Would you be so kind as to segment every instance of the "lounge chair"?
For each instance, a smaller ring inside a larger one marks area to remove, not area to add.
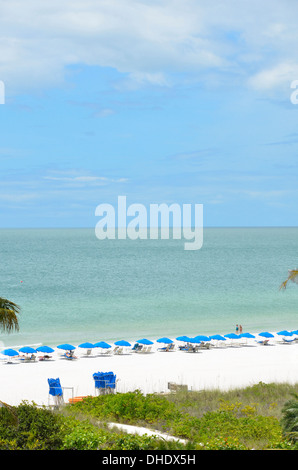
[[[168,344],[167,346],[160,348],[158,348],[158,351],[167,352],[173,351],[175,348],[175,344],[173,343]]]
[[[187,352],[192,353],[198,352],[199,348],[200,350],[200,345],[198,344],[194,346],[193,344],[189,344],[187,347]]]
[[[123,353],[123,347],[117,346],[116,346],[113,351],[114,354],[119,355]]]
[[[69,351],[65,353],[61,356],[64,358],[70,360],[77,359],[77,356],[74,355],[73,351]]]
[[[268,345],[269,341],[269,339],[265,339],[263,340],[256,340],[257,343],[263,345]]]
[[[92,355],[92,349],[87,349],[85,353],[83,355],[84,357],[88,357]]]
[[[199,346],[199,349],[210,349],[211,344],[208,342],[201,342]]]
[[[105,355],[103,356],[110,355],[111,355],[113,351],[112,348],[106,348],[108,349],[101,350],[99,354],[100,355]]]
[[[282,338],[282,344],[290,344],[296,342],[296,338],[290,339],[286,338]]]
[[[26,362],[26,363],[29,362],[34,362],[36,361],[36,357],[33,353],[31,356],[23,356],[19,357],[20,360]]]
[[[159,348],[156,350],[163,352],[169,352],[170,350],[170,345],[167,345],[167,346]]]
[[[38,357],[38,360],[41,361],[49,360],[53,357],[47,354],[43,354],[45,355]]]

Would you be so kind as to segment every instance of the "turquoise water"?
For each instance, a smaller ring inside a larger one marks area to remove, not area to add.
[[[204,246],[198,251],[184,251],[184,240],[98,240],[93,229],[0,229],[0,296],[8,298],[21,306],[20,332],[10,334],[1,334],[0,339],[6,345],[45,343],[54,346],[64,342],[78,343],[88,341],[127,339],[133,341],[145,336],[152,339],[165,336],[229,333],[235,331],[236,323],[243,325],[243,330],[254,332],[265,330],[298,329],[298,285],[291,283],[285,292],[278,291],[280,284],[287,277],[288,269],[297,267],[298,241],[298,228],[206,228],[204,232]]]

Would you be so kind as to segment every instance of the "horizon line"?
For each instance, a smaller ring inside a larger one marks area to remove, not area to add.
[[[95,231],[95,226],[83,226],[85,227],[79,226],[53,226],[55,227],[49,226],[37,226],[29,227],[23,226],[25,227],[0,227],[0,230],[32,230],[36,229],[40,230],[43,229],[47,230],[54,229],[52,230],[59,229],[63,230],[68,229],[94,229]],[[210,225],[208,226],[203,226],[202,229],[219,228],[298,228],[298,225],[263,225],[265,226],[259,225],[232,225],[222,226]],[[160,225],[157,229],[161,229]],[[173,229],[172,225],[169,229]],[[151,227],[143,227],[149,229]],[[116,230],[120,227],[115,227]],[[194,226],[190,228],[195,228]]]

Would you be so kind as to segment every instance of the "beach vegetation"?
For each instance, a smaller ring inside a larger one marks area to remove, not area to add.
[[[295,448],[295,443],[284,433],[281,421],[285,400],[293,391],[293,386],[285,384],[265,384],[261,383],[242,390],[236,390],[228,392],[213,391],[193,392],[181,392],[162,396],[155,394],[143,396],[139,391],[124,394],[106,395],[90,398],[74,405],[71,409],[71,413],[79,413],[90,418],[96,418],[99,422],[113,421],[149,427],[186,440],[191,448],[208,450],[213,449],[290,449]]]
[[[42,407],[24,402],[12,410],[5,407],[0,408],[0,450],[171,450],[229,450],[270,449],[297,450],[298,417],[298,385],[261,383],[244,389],[222,392],[215,390],[196,392],[183,391],[169,394],[149,394],[144,396],[140,391],[102,395],[86,398],[80,402],[65,405],[57,409]],[[130,424],[166,433],[184,441],[173,441],[150,435],[128,434],[121,430],[111,426],[111,422]]]
[[[24,401],[18,406],[13,408],[13,419],[11,411],[5,407],[1,408],[0,417],[0,450],[10,449],[11,450],[56,450],[61,448],[63,434],[61,424],[61,416],[53,414],[50,410],[44,407],[39,408],[34,404],[30,404]]]
[[[4,298],[0,297],[0,327],[4,332],[9,333],[13,331],[18,331],[19,329],[18,316],[20,312],[20,306],[11,301]]]

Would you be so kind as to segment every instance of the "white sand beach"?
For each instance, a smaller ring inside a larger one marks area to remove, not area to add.
[[[224,341],[224,347],[216,346],[193,353],[181,351],[177,348],[170,352],[159,352],[160,344],[155,344],[150,353],[136,353],[127,348],[124,354],[99,355],[99,351],[95,348],[90,356],[84,356],[84,350],[76,349],[77,359],[69,360],[61,357],[61,351],[55,350],[50,360],[45,361],[25,362],[18,359],[12,359],[11,364],[7,362],[8,358],[1,355],[0,372],[1,381],[0,392],[0,400],[11,405],[18,405],[22,400],[33,401],[38,405],[48,405],[53,403],[52,398],[49,394],[48,378],[59,378],[63,389],[65,403],[73,396],[96,395],[93,373],[113,371],[117,377],[116,392],[126,392],[138,389],[145,394],[157,392],[168,392],[168,383],[187,385],[189,390],[218,389],[225,390],[252,385],[259,382],[279,382],[298,383],[298,341],[283,343],[281,338],[274,337],[266,346],[258,344],[255,340],[249,340],[240,346],[236,346],[237,341]]]

